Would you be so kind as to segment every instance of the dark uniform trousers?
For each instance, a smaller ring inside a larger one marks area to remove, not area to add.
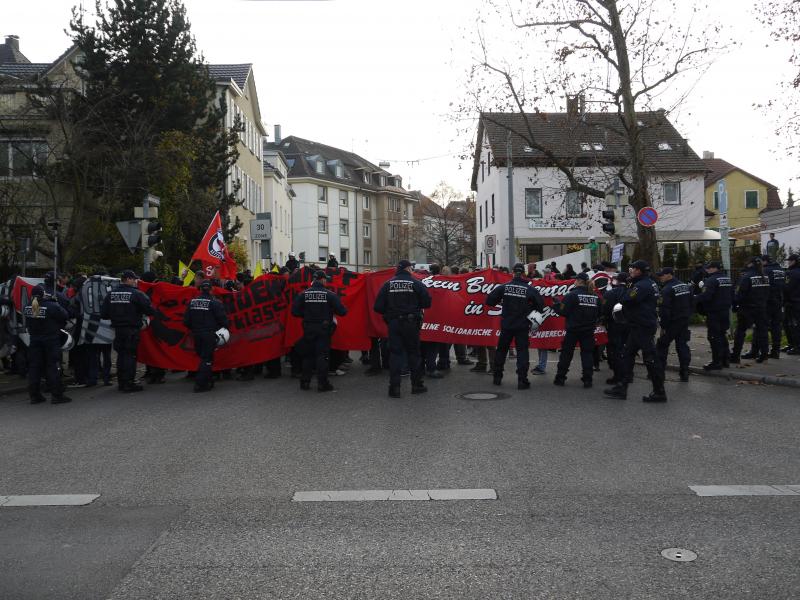
[[[582,381],[587,382],[592,382],[593,374],[595,341],[594,340],[594,327],[589,329],[567,330],[564,338],[562,342],[562,346],[557,368],[556,380],[565,380],[572,360],[576,345],[580,343],[580,353],[582,373]]]
[[[614,323],[610,323],[607,327],[608,337],[607,352],[608,362],[613,374],[614,381],[622,381],[627,371],[625,364],[625,343],[627,339],[629,331],[627,327],[621,326]]]
[[[754,347],[758,349],[761,354],[766,354],[769,352],[767,326],[767,320],[766,309],[754,307],[740,307],[737,312],[737,325],[734,336],[733,353],[735,356],[739,356],[743,347],[747,330],[752,326],[754,330],[753,333]]]
[[[526,379],[529,365],[529,327],[515,329],[501,329],[494,360],[494,374],[502,375],[506,359],[512,340],[514,341],[517,355],[517,374],[519,378]]]
[[[58,335],[50,336],[37,336],[31,335],[28,350],[28,371],[29,395],[35,396],[40,394],[41,377],[44,372],[49,390],[54,397],[59,397],[63,392],[60,385],[59,373],[62,353]]]
[[[771,346],[773,351],[780,351],[781,345],[784,316],[783,305],[779,302],[769,302],[767,310],[767,325],[771,338]],[[767,353],[770,348],[765,348],[761,353]]]
[[[708,312],[706,321],[707,331],[707,336],[712,352],[712,361],[716,364],[726,363],[729,358],[729,348],[726,336],[726,333],[730,327],[730,315],[728,310],[720,311]]]
[[[137,354],[140,332],[139,328],[123,327],[117,327],[115,331],[114,348],[117,353],[117,363],[118,385],[119,389],[124,389],[134,384],[137,362]]]
[[[650,376],[654,389],[663,389],[664,379],[664,372],[658,364],[654,339],[656,331],[656,327],[648,327],[632,326],[629,330],[628,337],[625,344],[625,358],[624,362],[625,372],[625,378],[620,385],[627,385],[627,382],[632,380],[634,363],[637,352],[641,351],[643,361]]]
[[[302,354],[302,372],[301,381],[310,382],[314,369],[316,369],[318,385],[328,382],[330,343],[331,332],[329,323],[304,321],[303,325],[304,331]]]
[[[213,355],[216,345],[217,338],[215,332],[198,332],[193,334],[195,352],[199,358],[199,363],[195,377],[195,386],[199,388],[207,388],[212,386],[213,368]]]
[[[788,304],[785,306],[784,325],[787,337],[788,345],[789,346],[795,349],[800,349],[800,305],[795,306]]]
[[[684,370],[688,369],[691,359],[690,349],[688,344],[690,337],[689,322],[687,318],[686,320],[674,321],[667,327],[661,329],[661,334],[658,339],[656,345],[658,358],[662,370],[666,368],[667,360],[670,346],[674,341],[680,369]]]
[[[410,314],[400,316],[392,319],[388,322],[390,361],[390,387],[398,387],[401,383],[401,374],[404,364],[404,356],[408,361],[408,367],[411,373],[412,384],[419,384],[422,380],[423,366],[420,354],[420,343],[419,338],[421,323],[420,318],[416,315]]]

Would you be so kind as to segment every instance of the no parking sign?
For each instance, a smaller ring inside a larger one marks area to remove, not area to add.
[[[640,224],[645,227],[653,227],[657,222],[659,217],[658,213],[654,208],[650,207],[644,207],[638,211],[637,215],[637,219]]]

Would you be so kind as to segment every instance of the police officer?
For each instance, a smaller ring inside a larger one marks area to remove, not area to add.
[[[423,393],[427,391],[422,378],[423,366],[420,356],[420,332],[422,321],[422,310],[431,306],[431,298],[425,286],[412,276],[412,263],[404,258],[398,265],[396,275],[382,286],[376,298],[373,310],[382,315],[388,326],[390,359],[390,374],[389,397],[400,398],[401,371],[405,359],[411,372],[412,394]]]
[[[688,381],[691,355],[688,343],[690,337],[689,320],[693,311],[693,298],[691,285],[683,282],[675,277],[673,267],[664,267],[656,274],[662,284],[659,306],[659,318],[661,333],[656,344],[658,356],[662,370],[666,368],[667,357],[670,345],[674,341],[679,363],[679,370],[680,380],[684,382]]]
[[[609,283],[603,296],[601,312],[608,336],[607,353],[609,365],[612,371],[612,377],[607,379],[606,383],[614,385],[624,380],[627,371],[624,365],[625,361],[625,342],[629,333],[629,328],[621,310],[616,316],[613,309],[617,304],[621,304],[622,297],[627,288],[628,273],[618,273]]]
[[[521,263],[516,263],[513,268],[513,279],[508,283],[500,285],[493,289],[486,298],[485,305],[492,306],[502,305],[501,328],[493,366],[493,384],[501,385],[505,362],[512,339],[516,344],[518,389],[529,389],[530,385],[527,375],[529,364],[529,338],[530,324],[526,316],[533,310],[543,311],[544,303],[537,289],[531,286],[527,280],[522,277],[526,267]]]
[[[733,289],[730,277],[722,271],[722,263],[718,261],[711,261],[705,265],[705,270],[708,275],[701,285],[702,292],[695,299],[697,311],[706,316],[707,337],[710,345],[712,356],[711,362],[703,366],[704,370],[720,370],[729,366],[729,350],[727,338],[727,332],[730,327],[730,311],[733,299]]]
[[[554,383],[558,386],[564,386],[569,368],[573,357],[576,344],[580,343],[580,354],[582,370],[583,388],[591,388],[593,375],[594,332],[599,318],[599,299],[592,286],[587,273],[581,273],[575,276],[574,286],[555,307],[556,312],[566,318],[566,332],[563,342]]]
[[[786,271],[786,284],[784,290],[785,323],[789,347],[786,354],[795,355],[800,355],[800,255],[794,253],[788,257],[788,267]]]
[[[24,310],[30,341],[28,348],[28,386],[31,405],[47,401],[40,391],[41,378],[43,369],[52,397],[51,402],[55,404],[71,402],[71,399],[63,395],[60,364],[62,352],[61,331],[66,324],[68,313],[52,295],[48,294],[42,286],[36,286],[32,291],[32,301]]]
[[[780,353],[783,323],[783,298],[786,281],[786,274],[784,270],[774,259],[765,254],[761,257],[764,264],[764,274],[769,278],[770,290],[767,306],[767,325],[771,338],[771,347],[770,358],[779,359]],[[755,345],[751,351],[754,356],[758,353]]]
[[[110,320],[115,331],[114,348],[117,352],[117,365],[118,387],[119,391],[127,393],[142,391],[143,387],[134,382],[136,372],[138,343],[144,315],[151,316],[155,313],[148,296],[136,288],[138,276],[131,270],[126,270],[121,274],[121,283],[105,296],[101,312],[101,318]]]
[[[626,318],[629,324],[629,333],[626,344],[624,367],[626,372],[625,379],[603,393],[609,398],[626,399],[628,382],[631,380],[635,354],[640,351],[652,384],[652,393],[641,399],[646,402],[666,402],[667,398],[664,388],[664,372],[657,358],[654,339],[658,324],[657,304],[659,295],[658,286],[649,276],[650,267],[646,261],[636,260],[629,267],[630,279],[626,290],[622,296],[621,301]]]
[[[217,330],[228,327],[228,319],[222,303],[211,295],[212,285],[211,280],[204,280],[200,285],[200,295],[191,300],[184,314],[183,322],[193,335],[195,351],[199,357],[200,361],[195,377],[194,392],[205,392],[213,389],[213,353],[217,345]]]
[[[733,307],[737,314],[737,325],[734,335],[734,343],[729,362],[735,364],[740,362],[740,357],[747,329],[753,327],[754,346],[759,352],[756,362],[761,363],[768,360],[767,306],[770,294],[770,287],[769,278],[764,274],[762,260],[757,256],[748,260],[747,267],[740,277],[735,290]]]
[[[328,380],[330,339],[335,327],[334,315],[344,316],[347,311],[337,294],[325,288],[324,282],[327,277],[322,270],[314,271],[312,285],[293,299],[292,314],[303,319],[304,336],[302,342],[302,373],[300,387],[304,390],[310,389],[312,369],[316,361],[317,381],[318,392],[327,392],[335,390]]]

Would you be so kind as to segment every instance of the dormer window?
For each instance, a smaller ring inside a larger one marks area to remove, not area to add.
[[[604,149],[604,147],[602,143],[593,143],[592,146],[593,150],[598,151],[603,151]]]
[[[335,173],[337,178],[342,178],[343,176],[343,167],[341,164],[337,164],[335,168]]]
[[[364,171],[363,175],[363,179],[364,183],[370,184],[371,182],[370,173],[366,171]]]
[[[381,187],[385,187],[386,185],[386,178],[384,175],[380,175],[379,178],[379,184]]]
[[[590,144],[588,143],[581,143],[580,145],[581,151],[582,151],[586,152],[591,151],[592,148]]]
[[[672,150],[672,146],[667,142],[659,142],[658,147],[659,151],[668,151]]]

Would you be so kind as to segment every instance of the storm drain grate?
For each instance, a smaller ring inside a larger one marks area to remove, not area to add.
[[[456,397],[464,400],[475,401],[492,401],[505,399],[509,397],[509,395],[504,393],[483,391],[476,391],[472,392],[468,392],[457,394]]]
[[[661,551],[661,555],[666,559],[676,562],[690,562],[697,559],[697,554],[690,550],[679,548],[668,548]]]

